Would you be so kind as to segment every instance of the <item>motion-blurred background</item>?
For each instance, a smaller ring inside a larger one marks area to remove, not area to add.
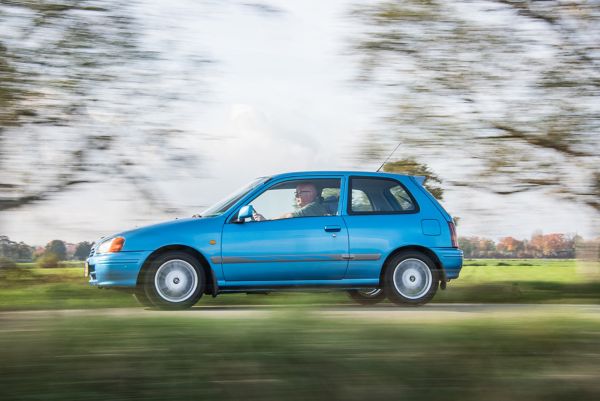
[[[0,0],[0,400],[268,399],[277,400],[453,399],[470,400],[600,400],[600,312],[600,266],[597,262],[600,215],[600,1],[586,1],[430,1],[136,0]],[[82,275],[82,261],[88,253],[93,239],[132,227],[195,214],[257,176],[296,170],[376,170],[399,144],[383,170],[428,176],[430,189],[458,221],[459,241],[467,259],[460,278],[438,293],[432,304],[416,310],[401,310],[386,304],[360,310],[342,293],[205,296],[193,310],[170,314],[142,309],[129,294],[89,287]]]
[[[37,246],[57,238],[75,243],[131,227],[196,213],[254,177],[295,170],[336,169],[376,169],[399,142],[401,147],[391,156],[392,170],[433,174],[441,180],[446,208],[459,218],[459,235],[469,236],[529,238],[534,231],[579,235],[589,240],[597,236],[600,184],[600,101],[600,14],[598,2],[442,1],[354,2],[350,1],[256,2],[234,1],[2,1],[0,14],[0,234]]]

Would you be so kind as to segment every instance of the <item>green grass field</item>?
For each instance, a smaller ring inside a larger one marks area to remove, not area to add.
[[[0,397],[3,401],[16,400],[212,400],[456,400],[467,401],[494,400],[565,400],[590,401],[600,399],[600,322],[596,316],[554,316],[532,314],[520,319],[477,318],[454,321],[450,324],[428,321],[371,321],[312,318],[300,309],[265,318],[241,319],[212,319],[163,315],[159,317],[67,317],[62,315],[33,318],[0,316]]]
[[[558,303],[600,303],[600,268],[596,265],[584,265],[573,260],[467,260],[458,280],[451,281],[445,291],[439,291],[433,302]],[[16,269],[0,270],[0,310],[130,307],[139,305],[129,294],[113,290],[90,287],[82,275],[82,265],[50,269],[41,269],[25,264]],[[209,305],[254,304],[260,305],[283,304],[320,304],[353,303],[341,292],[294,293],[287,292],[265,295],[248,295],[244,294],[224,295],[215,298],[204,296],[199,304]]]
[[[390,317],[384,307],[378,317],[368,318],[359,313],[321,315],[309,305],[352,303],[343,293],[285,293],[267,295],[227,295],[202,298],[200,305],[239,304],[284,304],[286,308],[268,308],[266,314],[219,315],[219,309],[197,309],[180,313],[161,313],[136,309],[119,311],[119,315],[86,316],[49,311],[0,314],[0,400],[22,400],[201,400],[398,400],[566,400],[589,401],[600,399],[600,318],[594,313],[557,306],[550,309],[518,308],[509,313],[450,313],[439,311],[435,318],[420,312]],[[468,260],[460,278],[438,293],[434,302],[600,303],[598,266],[579,265],[574,261]],[[0,310],[120,307],[138,306],[129,294],[89,287],[80,268],[41,269],[25,267],[0,272]]]
[[[574,260],[550,260],[544,259],[522,260],[509,260],[481,259],[479,260],[466,260],[459,279],[451,282],[446,291],[440,291],[434,300],[438,302],[501,302],[527,303],[531,302],[550,303],[600,303],[600,267],[596,264],[581,262]]]

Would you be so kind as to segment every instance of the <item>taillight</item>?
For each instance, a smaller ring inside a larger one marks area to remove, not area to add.
[[[448,222],[449,230],[450,230],[451,240],[452,247],[457,248],[458,248],[458,244],[456,231],[455,226],[453,222]]]

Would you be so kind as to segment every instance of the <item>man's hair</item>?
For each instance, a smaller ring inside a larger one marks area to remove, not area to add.
[[[318,189],[316,185],[312,182],[308,181],[302,181],[304,182],[300,182],[296,185],[296,189],[297,188],[301,186],[312,186],[316,193],[318,193]]]

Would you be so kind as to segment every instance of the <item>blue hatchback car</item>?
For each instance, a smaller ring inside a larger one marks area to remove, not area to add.
[[[289,173],[256,179],[200,215],[135,229],[104,238],[96,242],[86,263],[86,274],[93,286],[129,288],[143,305],[171,309],[190,308],[205,294],[268,292],[289,288],[327,288],[347,291],[352,298],[362,304],[374,304],[386,298],[397,304],[420,305],[432,299],[439,286],[443,289],[448,281],[458,278],[464,257],[458,246],[453,219],[423,186],[423,178],[385,173],[331,171]]]

